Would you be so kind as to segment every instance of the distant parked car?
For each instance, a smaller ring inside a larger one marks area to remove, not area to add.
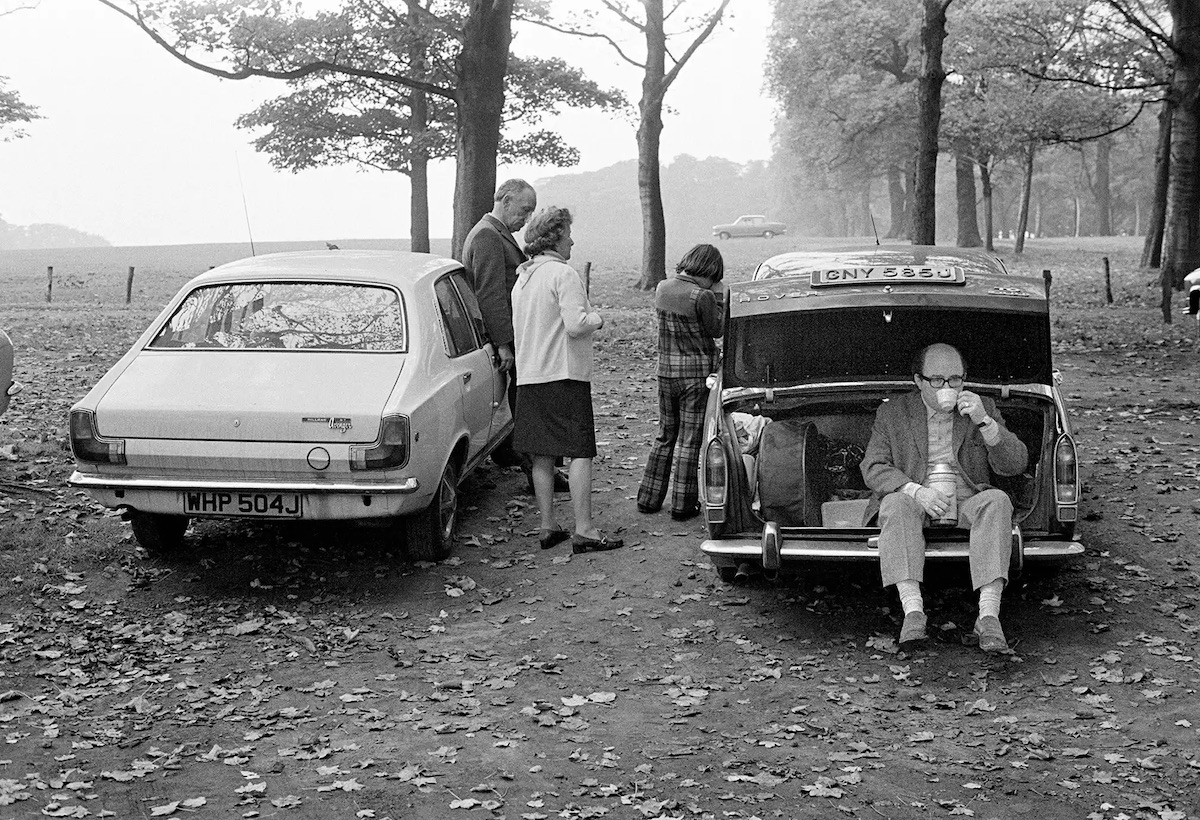
[[[732,223],[713,226],[712,234],[723,240],[733,237],[759,236],[766,238],[785,234],[788,228],[784,223],[768,220],[764,215],[742,215]]]
[[[70,436],[77,467],[69,481],[105,506],[125,511],[138,541],[151,552],[180,550],[190,518],[241,518],[277,520],[383,519],[401,523],[410,557],[434,561],[449,555],[458,513],[458,484],[511,430],[512,422],[493,346],[487,339],[476,299],[460,263],[426,254],[343,250],[265,255],[220,266],[188,282],[127,353],[70,411]]]
[[[1029,562],[1065,562],[1085,551],[1075,535],[1080,497],[1077,451],[1071,422],[1052,359],[1051,328],[1045,283],[1039,278],[1009,274],[1000,259],[984,252],[919,246],[869,246],[828,251],[783,253],[760,263],[751,281],[729,286],[722,365],[713,378],[704,420],[700,472],[701,502],[709,536],[701,545],[723,579],[732,580],[743,563],[770,572],[800,569],[807,561],[835,561],[877,565],[879,526],[866,518],[870,495],[859,470],[879,405],[914,390],[910,359],[930,342],[947,342],[961,351],[968,366],[966,388],[995,402],[1008,426],[1027,446],[1030,462],[1024,474],[995,481],[1014,501],[1013,574]],[[968,530],[932,529],[927,532],[927,560],[966,564],[968,557]]]

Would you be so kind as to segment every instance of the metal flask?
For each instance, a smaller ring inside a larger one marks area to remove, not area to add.
[[[933,526],[954,527],[958,522],[957,495],[957,478],[951,465],[947,463],[936,463],[930,470],[927,477],[927,486],[942,493],[950,499],[951,504],[942,516],[930,519]]]

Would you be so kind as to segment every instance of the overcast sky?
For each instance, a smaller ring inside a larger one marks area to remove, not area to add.
[[[256,241],[408,237],[408,178],[398,173],[366,172],[344,167],[292,173],[275,171],[250,145],[250,133],[233,128],[233,121],[262,101],[287,91],[283,83],[264,80],[227,81],[190,69],[168,55],[129,22],[92,0],[0,0],[0,12],[35,3],[36,7],[0,16],[0,75],[45,117],[29,125],[27,138],[0,144],[0,217],[12,224],[57,223],[94,233],[119,246],[244,241],[250,229]],[[774,107],[762,89],[762,61],[768,17],[768,0],[732,0],[730,18],[695,55],[669,93],[661,159],[685,153],[701,158],[719,156],[740,162],[769,158]],[[556,55],[584,68],[595,81],[624,90],[632,102],[638,98],[641,74],[604,45],[519,28],[513,51]],[[580,170],[593,170],[636,156],[634,121],[579,111],[549,121],[582,151]],[[441,161],[430,171],[431,234],[450,236],[454,164]],[[503,165],[499,178],[519,175],[533,180],[565,170]],[[710,0],[691,0],[704,8]]]

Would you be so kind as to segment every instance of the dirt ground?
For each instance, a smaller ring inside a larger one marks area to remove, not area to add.
[[[190,558],[166,561],[141,555],[122,521],[64,486],[72,463],[64,445],[65,410],[123,351],[154,311],[11,309],[3,319],[24,357],[18,368],[30,382],[0,427],[0,817],[523,818],[918,818],[960,815],[982,818],[1200,818],[1200,537],[1200,450],[1195,325],[1160,326],[1136,281],[1124,305],[1085,309],[1068,300],[1055,318],[1056,357],[1080,436],[1085,498],[1084,558],[1056,573],[1032,572],[1005,597],[1002,619],[1016,654],[992,658],[960,643],[975,614],[962,571],[932,578],[926,601],[936,639],[919,654],[897,653],[898,603],[880,590],[874,567],[842,566],[737,587],[721,583],[698,550],[702,525],[636,513],[633,498],[655,422],[653,349],[646,298],[615,287],[601,295],[611,330],[598,342],[594,393],[600,450],[595,488],[600,525],[627,538],[622,551],[581,556],[537,548],[537,518],[519,471],[484,468],[464,484],[465,513],[453,558],[438,565],[409,563],[384,530],[201,521],[189,532]]]

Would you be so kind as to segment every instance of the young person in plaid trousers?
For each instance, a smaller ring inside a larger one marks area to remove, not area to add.
[[[637,497],[637,507],[640,512],[652,513],[660,511],[667,493],[670,474],[674,470],[671,515],[674,520],[690,519],[699,513],[698,467],[703,418],[708,391],[705,381],[717,369],[718,355],[716,341],[723,333],[724,266],[720,251],[710,244],[698,244],[686,253],[676,267],[676,275],[659,283],[654,297],[658,323],[658,361],[659,431],[651,450]]]

